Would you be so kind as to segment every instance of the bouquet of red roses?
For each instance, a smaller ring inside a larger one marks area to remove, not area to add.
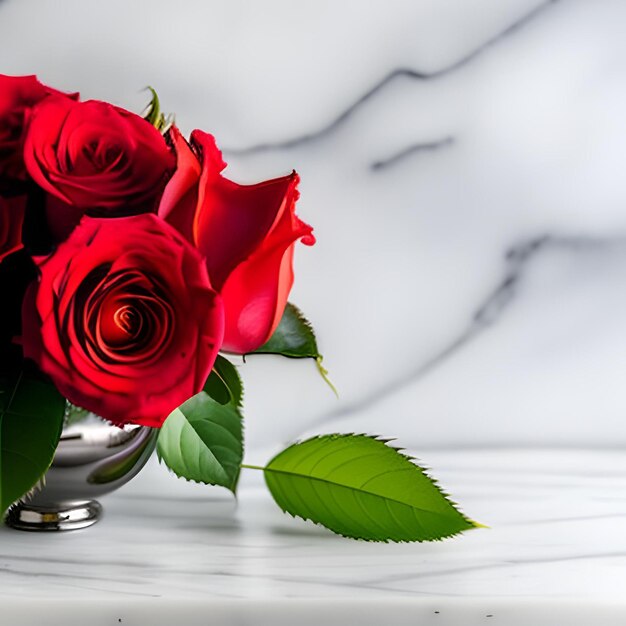
[[[293,257],[296,243],[314,244],[313,229],[296,216],[297,173],[249,186],[235,183],[222,175],[226,165],[212,135],[196,129],[187,140],[173,123],[162,115],[156,93],[142,116],[102,101],[81,101],[79,96],[45,86],[34,77],[0,77],[0,430],[0,514],[35,486],[50,464],[67,413],[66,403],[116,424],[132,423],[161,429],[157,450],[162,461],[180,477],[235,490],[243,459],[241,384],[236,367],[220,353],[242,355],[256,352],[315,359],[324,373],[312,328],[288,298],[294,278]],[[346,536],[375,540],[424,540],[451,535],[476,525],[460,513],[417,465],[383,440],[363,435],[328,435],[298,443],[283,451],[262,469],[272,495],[285,511],[320,523]]]

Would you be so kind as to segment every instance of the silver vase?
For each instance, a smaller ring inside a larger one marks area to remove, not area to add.
[[[96,523],[102,514],[102,507],[96,498],[115,490],[136,476],[154,451],[158,430],[143,426],[129,425],[122,427],[114,426],[91,413],[70,415],[60,439],[52,464],[41,483],[30,495],[14,505],[7,514],[6,523],[16,529],[34,531],[62,531],[84,528]]]

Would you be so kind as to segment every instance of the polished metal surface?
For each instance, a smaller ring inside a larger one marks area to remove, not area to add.
[[[92,500],[72,505],[59,505],[53,510],[48,506],[40,508],[29,503],[21,503],[13,507],[7,515],[6,523],[15,529],[31,531],[51,531],[74,530],[88,527],[95,523],[101,517],[102,507],[98,501]]]
[[[84,528],[96,522],[101,515],[102,506],[94,499],[117,489],[133,478],[145,464],[155,448],[158,429],[133,425],[117,427],[90,413],[83,415],[74,413],[69,416],[51,466],[41,483],[32,494],[13,506],[6,518],[6,523],[16,529],[27,530],[57,531]]]

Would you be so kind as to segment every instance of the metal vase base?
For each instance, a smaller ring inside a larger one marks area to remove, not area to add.
[[[134,425],[119,427],[111,424],[92,414],[85,414],[68,420],[62,433],[51,465],[40,484],[11,508],[5,519],[6,524],[15,529],[33,531],[64,531],[85,528],[94,524],[102,516],[102,507],[96,499],[116,490],[135,477],[149,459],[156,445],[157,429]]]
[[[94,524],[101,518],[103,510],[99,502],[92,500],[84,502],[68,503],[54,507],[43,507],[21,502],[13,506],[8,513],[6,519],[6,524],[15,529],[19,530],[40,532],[41,531],[59,531],[76,530],[88,527]]]

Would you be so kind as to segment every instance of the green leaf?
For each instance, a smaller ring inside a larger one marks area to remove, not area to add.
[[[65,411],[64,418],[64,426],[66,427],[79,422],[83,420],[89,413],[89,411],[83,408],[66,401]]]
[[[146,88],[153,94],[150,102],[147,106],[142,115],[144,119],[154,126],[157,130],[162,131],[166,125],[166,121],[165,116],[161,113],[160,102],[156,90],[150,86]]]
[[[212,370],[204,387],[204,391],[215,400],[223,405],[231,403],[237,407],[241,407],[243,392],[243,386],[236,368],[230,361],[220,355],[218,355]]]
[[[28,377],[21,372],[12,380],[4,378],[0,379],[0,515],[4,514],[8,507],[34,488],[50,466],[62,431],[65,407],[65,400],[51,383]]]
[[[270,339],[262,346],[255,350],[253,354],[274,354],[292,358],[311,358],[315,360],[320,374],[337,396],[337,391],[329,379],[327,370],[322,365],[323,358],[319,351],[315,334],[311,325],[301,312],[295,305],[288,303],[278,326]]]
[[[272,337],[263,345],[257,349],[254,353],[276,354],[293,358],[312,358],[316,359],[320,356],[315,335],[311,325],[305,318],[300,310],[289,302],[285,308],[282,318]]]
[[[231,403],[224,405],[216,401],[203,391],[195,395],[171,413],[160,430],[157,445],[158,457],[179,477],[206,484],[223,486],[235,493],[239,476],[243,451],[243,430],[242,417],[237,406]]]
[[[267,485],[277,503],[285,512],[322,525],[343,536],[364,540],[406,542],[435,540],[451,536],[478,525],[461,514],[431,478],[409,458],[379,439],[363,435],[335,435],[316,437],[291,446],[273,458],[264,470]]]

